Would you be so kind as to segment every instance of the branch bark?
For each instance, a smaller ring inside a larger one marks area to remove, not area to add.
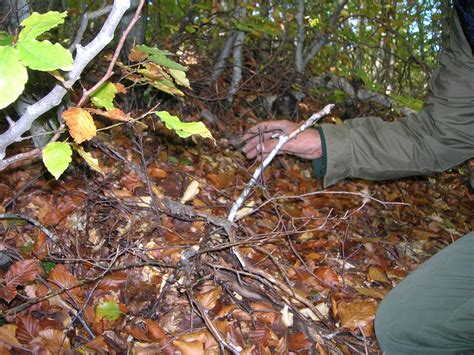
[[[338,0],[336,7],[329,20],[329,28],[326,32],[321,34],[318,38],[317,37],[305,52],[303,60],[303,71],[312,59],[316,56],[327,41],[331,33],[335,28],[340,16],[341,12],[346,4],[348,3],[348,0]]]

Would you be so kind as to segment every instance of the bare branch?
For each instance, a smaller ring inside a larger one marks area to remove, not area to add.
[[[112,5],[108,5],[96,11],[85,13],[82,18],[79,29],[78,30],[75,38],[71,45],[68,47],[69,51],[74,52],[75,49],[78,44],[82,41],[85,31],[86,31],[89,20],[95,19],[108,13],[112,10]]]
[[[348,2],[348,0],[338,0],[336,7],[330,18],[329,23],[329,28],[326,32],[321,34],[309,47],[305,52],[303,60],[303,70],[307,66],[312,59],[317,55],[328,39],[331,32],[335,27],[342,11],[344,7]]]

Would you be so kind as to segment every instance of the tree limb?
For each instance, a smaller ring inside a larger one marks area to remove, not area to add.
[[[348,0],[338,0],[336,7],[330,18],[329,23],[329,30],[322,34],[317,38],[315,40],[305,52],[303,60],[303,71],[309,63],[319,52],[326,42],[331,32],[335,27],[342,11],[344,7],[348,2]]]

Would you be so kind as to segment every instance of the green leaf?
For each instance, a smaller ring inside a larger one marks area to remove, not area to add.
[[[167,128],[175,131],[181,138],[186,138],[192,135],[198,135],[205,138],[209,138],[216,142],[211,133],[207,128],[202,122],[183,122],[176,116],[172,116],[166,111],[160,111],[155,113],[165,124]]]
[[[29,17],[22,21],[21,26],[24,27],[19,34],[18,38],[18,42],[29,41],[34,39],[41,34],[55,27],[60,24],[64,23],[64,19],[67,15],[67,12],[58,13],[60,12],[51,11],[43,14],[40,14],[35,12]]]
[[[41,265],[43,270],[46,275],[50,273],[50,271],[57,265],[53,262],[49,261],[41,261]]]
[[[188,69],[182,65],[170,59],[164,55],[151,55],[148,59],[158,65],[166,67],[172,69],[183,71],[187,71]]]
[[[105,301],[99,304],[97,307],[96,311],[99,316],[107,320],[113,321],[117,320],[120,316],[121,314],[118,303],[115,301],[111,300],[109,301]]]
[[[173,77],[178,85],[184,86],[188,88],[190,88],[190,83],[188,79],[186,77],[186,73],[183,71],[171,69],[169,69],[169,72]]]
[[[148,54],[157,55],[162,55],[166,56],[168,55],[172,55],[174,54],[170,52],[165,50],[161,50],[155,47],[149,47],[145,45],[140,45],[136,46],[140,51]]]
[[[101,108],[106,108],[107,110],[111,110],[115,108],[113,101],[118,91],[115,85],[109,82],[102,85],[97,91],[95,91],[91,98],[91,100],[96,107]]]
[[[28,78],[27,69],[21,64],[18,52],[15,48],[12,47],[0,46],[0,109],[4,108],[16,100],[23,91]]]
[[[20,56],[21,62],[26,66],[34,70],[49,71],[60,69],[66,71],[71,70],[73,61],[72,54],[66,49],[59,44],[53,44],[47,40],[41,41],[32,40],[28,41],[18,42],[17,46]]]
[[[71,161],[72,150],[69,144],[60,142],[51,142],[43,149],[42,155],[43,161],[48,171],[54,176],[56,180],[59,178],[69,165]]]
[[[0,31],[0,46],[9,46],[13,45],[14,40],[14,36],[10,35],[7,33],[3,31]]]

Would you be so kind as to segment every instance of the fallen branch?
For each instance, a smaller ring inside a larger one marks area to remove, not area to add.
[[[59,238],[52,232],[40,223],[40,222],[33,218],[23,214],[17,214],[4,213],[0,214],[0,220],[10,220],[17,219],[26,221],[31,224],[40,229],[50,240],[54,242],[58,242]]]

